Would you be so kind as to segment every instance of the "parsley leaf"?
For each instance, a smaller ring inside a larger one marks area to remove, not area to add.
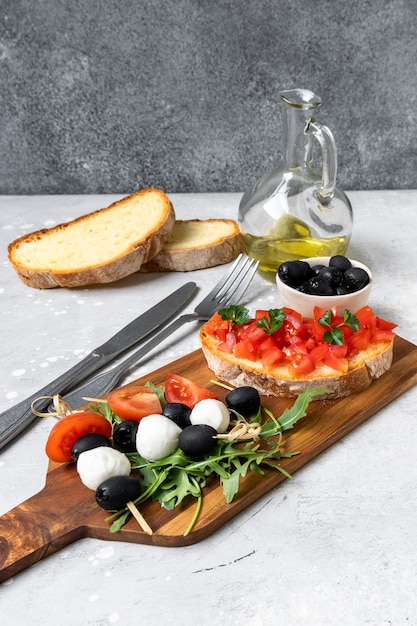
[[[344,321],[332,327],[332,311],[328,309],[318,321],[322,325],[326,326],[331,330],[326,330],[323,336],[325,342],[335,345],[344,345],[344,339],[343,332],[340,327],[344,325],[352,329],[356,334],[359,330],[360,323],[358,318],[353,314],[349,310],[345,309],[343,319]]]
[[[219,310],[218,313],[223,320],[232,322],[236,325],[241,326],[246,323],[250,321],[251,319],[248,309],[246,307],[239,305],[232,305],[227,308]]]
[[[286,316],[285,312],[281,309],[270,309],[268,312],[268,317],[266,316],[262,317],[257,323],[257,327],[263,328],[265,330],[266,334],[271,335],[275,332],[281,328],[283,322]]]

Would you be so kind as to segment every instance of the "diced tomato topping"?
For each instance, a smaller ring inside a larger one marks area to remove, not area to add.
[[[345,322],[344,316],[338,313],[337,307],[332,308],[329,315],[327,311],[320,307],[315,307],[312,318],[304,318],[296,311],[284,306],[285,318],[281,326],[269,335],[263,327],[258,326],[259,319],[266,318],[270,322],[268,310],[259,309],[252,320],[240,326],[224,320],[217,312],[205,326],[206,332],[218,340],[217,346],[219,350],[233,354],[237,357],[253,361],[260,359],[264,366],[269,367],[285,361],[292,376],[299,376],[309,373],[322,364],[343,373],[348,372],[348,360],[351,355],[366,349],[371,342],[393,341],[395,334],[393,330],[397,325],[374,315],[374,311],[367,304],[354,314],[359,322],[359,329],[353,328],[351,324]],[[325,333],[336,328],[342,333],[342,345],[336,345],[325,340]],[[330,325],[318,322],[325,315]]]

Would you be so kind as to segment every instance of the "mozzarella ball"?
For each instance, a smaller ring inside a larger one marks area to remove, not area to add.
[[[77,463],[77,470],[83,484],[90,489],[95,490],[104,481],[113,476],[126,475],[130,475],[131,469],[131,465],[127,457],[119,451],[110,447],[104,446],[100,446],[81,453],[78,458]]]
[[[139,423],[136,439],[136,445],[138,453],[145,459],[151,461],[157,461],[173,453],[178,448],[178,440],[181,429],[171,419],[159,414],[152,414],[141,419]]]
[[[230,423],[230,414],[228,409],[224,403],[219,400],[213,399],[203,399],[197,403],[191,411],[190,420],[191,424],[205,424],[211,426],[219,433],[223,433],[227,431]]]

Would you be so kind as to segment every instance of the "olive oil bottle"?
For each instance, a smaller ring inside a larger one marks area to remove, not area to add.
[[[260,261],[260,269],[273,279],[280,264],[286,261],[315,256],[329,256],[345,253],[350,240],[353,222],[352,208],[349,200],[342,190],[336,187],[337,154],[334,139],[330,130],[312,117],[313,111],[321,105],[321,99],[309,90],[295,89],[279,94],[284,105],[283,130],[283,156],[280,165],[257,182],[244,194],[240,203],[238,218],[243,237],[244,246],[248,255]],[[321,147],[322,170],[319,174],[314,167],[314,138]]]

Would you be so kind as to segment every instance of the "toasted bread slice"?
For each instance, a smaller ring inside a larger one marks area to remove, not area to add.
[[[204,220],[195,219],[191,220],[177,220],[163,249],[159,254],[141,268],[141,271],[151,272],[172,271],[179,271],[183,272],[207,268],[227,263],[235,259],[242,250],[242,243],[240,231],[237,222],[227,219],[210,219]]]
[[[253,362],[249,360],[237,358],[233,355],[220,351],[216,348],[216,340],[206,333],[203,325],[200,331],[200,338],[203,352],[209,367],[220,380],[236,387],[246,385],[255,387],[260,394],[287,397],[296,397],[308,389],[315,388],[325,388],[333,392],[327,396],[332,399],[347,396],[368,388],[373,381],[390,369],[393,355],[393,341],[380,342],[369,344],[368,348],[349,359],[349,370],[344,374],[322,364],[309,374],[295,378],[290,375],[287,367],[281,364],[268,368],[263,366],[261,361]],[[314,399],[319,399],[324,396],[319,395]]]
[[[106,283],[119,280],[139,270],[143,264],[157,255],[163,247],[175,223],[175,214],[174,209],[167,195],[159,190],[150,188],[141,190],[114,203],[109,206],[78,218],[72,221],[25,235],[9,244],[8,249],[9,259],[21,280],[31,287],[42,289],[60,286],[72,288],[97,283]]]

